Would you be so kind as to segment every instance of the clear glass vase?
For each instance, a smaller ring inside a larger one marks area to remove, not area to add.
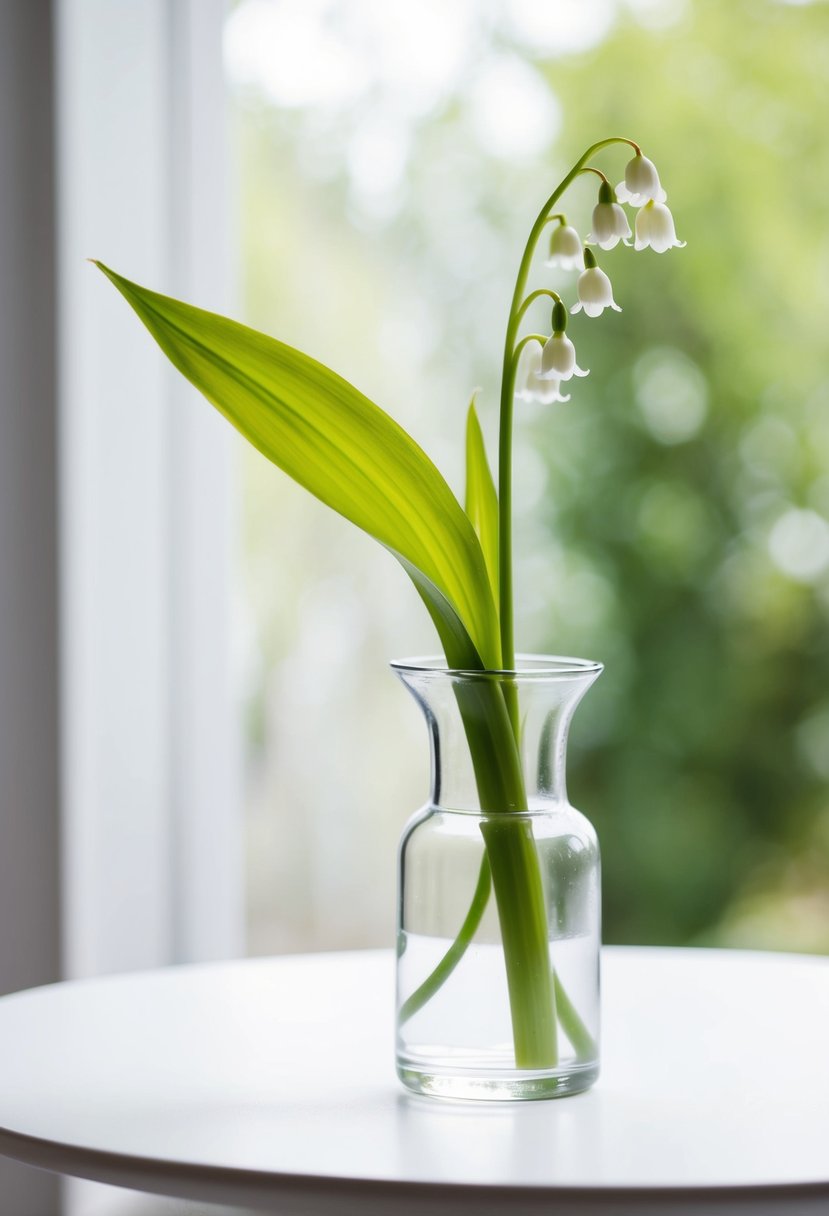
[[[405,827],[399,851],[397,996],[397,1070],[405,1086],[421,1094],[464,1099],[540,1099],[577,1093],[594,1083],[599,1069],[600,858],[596,835],[588,820],[569,804],[564,783],[567,733],[575,706],[603,669],[599,663],[560,657],[520,656],[514,672],[455,672],[428,658],[391,664],[426,715],[432,750],[432,798]]]

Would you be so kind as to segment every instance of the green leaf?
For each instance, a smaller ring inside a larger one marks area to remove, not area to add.
[[[318,498],[378,540],[397,556],[414,580],[437,625],[451,665],[499,667],[500,649],[495,603],[482,550],[474,529],[447,484],[430,459],[396,422],[343,378],[303,353],[239,323],[148,290],[96,262],[130,304],[173,364],[257,449]]]
[[[487,459],[483,435],[475,408],[475,392],[470,402],[467,418],[466,441],[466,512],[478,536],[484,557],[494,601],[498,603],[499,583],[498,501],[496,488]]]
[[[459,670],[483,670],[486,666],[456,611],[446,598],[424,573],[398,553],[394,553],[415,585],[431,617],[440,638],[448,665]]]

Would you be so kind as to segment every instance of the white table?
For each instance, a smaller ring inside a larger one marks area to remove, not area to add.
[[[829,1213],[829,959],[714,951],[607,949],[603,961],[604,1067],[597,1087],[574,1098],[522,1104],[449,1103],[408,1096],[395,1079],[392,1060],[392,958],[385,952],[308,956],[191,967],[47,987],[0,999],[0,1152],[47,1169],[146,1191],[306,1216],[428,1216],[552,1213],[674,1214],[743,1212],[755,1216]]]

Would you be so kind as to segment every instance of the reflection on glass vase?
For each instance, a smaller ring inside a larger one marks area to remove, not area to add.
[[[449,670],[436,659],[404,661],[391,664],[425,713],[432,747],[432,798],[405,827],[399,853],[397,996],[397,1069],[403,1084],[419,1093],[442,1097],[503,1100],[559,1097],[586,1089],[598,1076],[600,903],[600,854],[593,826],[566,800],[565,758],[568,727],[577,703],[602,670],[600,664],[578,659],[522,655],[514,672],[464,672]]]

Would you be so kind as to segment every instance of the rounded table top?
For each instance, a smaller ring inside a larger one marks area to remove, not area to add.
[[[0,999],[0,1152],[45,1168],[164,1194],[285,1211],[354,1213],[501,1212],[572,1211],[643,1211],[658,1200],[662,1212],[745,1204],[745,1212],[819,1210],[829,1199],[829,959],[725,951],[611,948],[603,952],[603,1068],[595,1089],[572,1098],[528,1103],[455,1103],[407,1095],[395,1077],[393,1063],[393,959],[389,951],[299,956],[184,967],[49,986]]]

